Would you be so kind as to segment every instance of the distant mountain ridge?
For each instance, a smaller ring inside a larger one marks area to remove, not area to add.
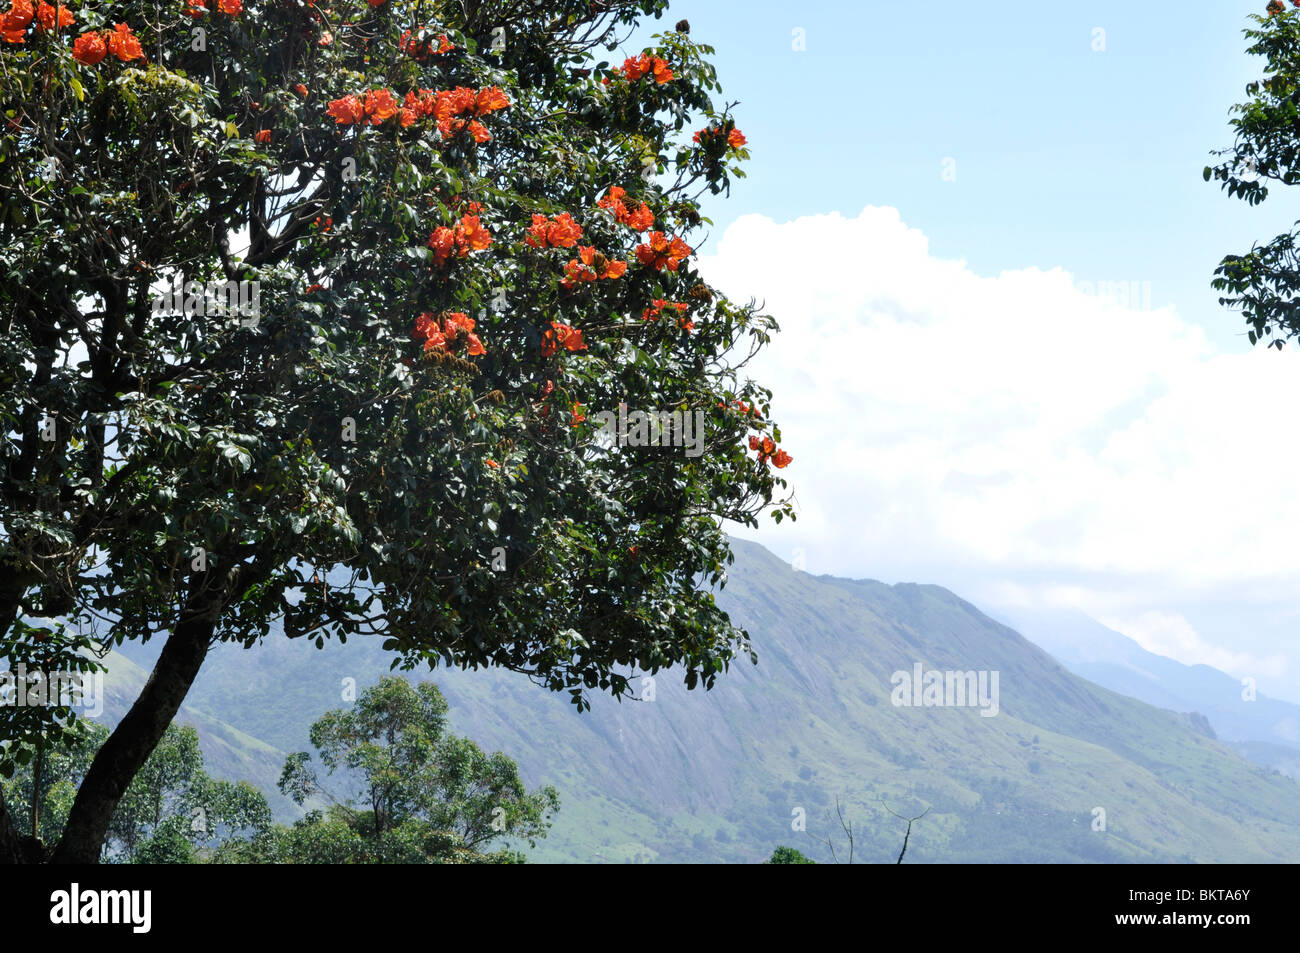
[[[756,544],[735,540],[736,561],[718,601],[751,635],[760,663],[734,665],[711,692],[689,691],[668,671],[639,684],[640,701],[595,697],[592,711],[578,716],[567,701],[507,672],[443,670],[411,676],[437,681],[451,703],[452,729],[515,758],[529,784],[554,783],[561,792],[562,808],[553,832],[532,855],[540,861],[759,861],[778,844],[790,844],[819,859],[830,859],[818,840],[837,835],[836,798],[854,823],[860,859],[893,862],[904,826],[886,810],[929,814],[913,828],[908,862],[1287,861],[1300,857],[1300,789],[1294,781],[1248,763],[1213,736],[1204,720],[1152,707],[1074,676],[1039,647],[941,587],[818,577],[796,571]],[[306,727],[326,709],[341,707],[344,678],[364,687],[389,671],[392,657],[369,638],[317,650],[305,641],[275,637],[253,651],[219,645],[187,701],[196,709],[281,751],[307,750]],[[928,672],[999,672],[999,714],[982,718],[976,709],[892,705],[893,674],[919,664]],[[149,657],[128,646],[142,665]]]
[[[1253,699],[1247,698],[1240,680],[1208,665],[1188,665],[1145,650],[1134,640],[1077,611],[1000,608],[992,613],[1060,660],[1072,672],[1105,687],[1165,709],[1203,713],[1219,737],[1252,761],[1300,778],[1300,706],[1257,693]]]

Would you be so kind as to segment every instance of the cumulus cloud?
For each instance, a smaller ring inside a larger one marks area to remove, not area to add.
[[[754,367],[754,376],[775,390],[774,410],[795,463],[786,472],[797,493],[801,519],[781,540],[805,550],[808,571],[898,579],[943,569],[982,581],[985,592],[1010,586],[1050,604],[1065,590],[1083,610],[1160,610],[1141,600],[1196,595],[1300,582],[1300,455],[1291,413],[1300,403],[1300,361],[1294,349],[1224,353],[1170,307],[1146,307],[1145,294],[1104,297],[1060,267],[978,275],[963,262],[933,257],[925,234],[906,225],[896,209],[869,207],[853,218],[831,213],[780,223],[756,214],[736,220],[699,264],[706,277],[734,299],[758,298],[783,329]],[[1195,644],[1175,639],[1167,644],[1186,655]]]

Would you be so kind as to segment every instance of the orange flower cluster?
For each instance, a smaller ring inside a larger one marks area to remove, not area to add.
[[[232,17],[238,17],[243,11],[242,0],[218,0],[217,7],[222,13]],[[205,0],[187,0],[188,6],[183,12],[188,16],[195,19],[202,17],[210,11]]]
[[[455,49],[455,45],[450,42],[445,34],[440,34],[437,39],[438,47],[434,49],[432,39],[420,39],[414,36],[411,30],[406,30],[402,35],[399,41],[398,48],[418,61],[423,61],[431,55],[442,55]]]
[[[625,260],[611,260],[591,246],[584,246],[579,249],[579,258],[568,262],[565,267],[565,275],[560,284],[567,289],[572,289],[581,283],[594,282],[600,279],[616,279],[622,277],[626,272],[628,264]]]
[[[653,57],[647,53],[643,53],[638,56],[627,58],[622,66],[622,70],[629,82],[635,82],[647,74],[652,74],[657,84],[663,84],[673,79],[674,75],[667,62],[659,57]]]
[[[738,399],[731,402],[742,414],[758,417],[759,413],[758,408],[747,404]],[[727,403],[719,402],[717,407],[727,409]]]
[[[259,143],[269,143],[272,138],[272,132],[268,129],[262,129],[257,132],[254,137],[255,141]]]
[[[636,256],[641,264],[659,270],[666,268],[671,271],[676,271],[681,261],[692,255],[692,249],[681,239],[677,237],[670,238],[661,231],[650,232],[647,243],[639,244],[635,250]]]
[[[33,6],[32,0],[12,0],[10,10],[0,15],[0,40],[6,43],[15,44],[25,43],[26,29],[35,22],[37,30],[43,32],[60,30],[75,23],[74,18],[68,8],[63,6],[54,7],[42,0],[37,6]]]
[[[628,225],[638,232],[643,232],[651,228],[654,223],[654,215],[644,202],[634,211],[629,211],[622,198],[626,195],[626,190],[618,186],[612,186],[606,196],[597,202],[598,207],[611,210],[614,214],[617,222]]]
[[[485,249],[492,243],[492,237],[482,225],[478,216],[466,214],[454,227],[439,226],[430,234],[427,244],[433,250],[435,265],[440,267],[451,257],[466,258],[470,252]]]
[[[366,124],[378,125],[397,114],[401,104],[389,89],[371,89],[361,98],[351,94],[332,101],[327,105],[326,112],[333,117],[338,125]]]
[[[12,0],[10,9],[0,16],[0,37],[4,42],[14,44],[25,43],[25,32],[34,21],[38,31],[57,31],[73,24],[75,19],[67,7],[62,6],[54,7],[43,0],[34,8],[31,0]]]
[[[31,0],[12,0],[10,9],[0,19],[0,37],[4,42],[14,44],[25,43],[25,33],[28,26],[32,23],[35,13]]]
[[[644,321],[651,321],[658,320],[663,309],[674,309],[678,311],[677,321],[678,327],[688,332],[694,330],[694,322],[685,315],[689,306],[685,303],[676,303],[663,299],[654,299],[653,306],[644,310],[642,317]]]
[[[551,327],[543,335],[541,346],[541,352],[543,357],[552,357],[560,347],[572,352],[587,350],[587,345],[583,340],[581,331],[572,327],[552,320]]]
[[[140,43],[126,24],[118,23],[112,31],[92,32],[83,33],[73,44],[73,57],[82,64],[92,66],[97,64],[110,53],[123,62],[144,58],[144,54]]]
[[[546,216],[539,214],[532,215],[532,223],[524,240],[527,245],[537,248],[554,247],[573,248],[583,233],[580,226],[567,211],[549,220]]]
[[[486,87],[476,91],[465,86],[450,90],[433,91],[427,88],[408,92],[400,103],[389,89],[370,90],[363,100],[352,94],[330,102],[326,111],[341,125],[369,123],[377,125],[396,115],[402,127],[408,127],[419,119],[433,116],[442,135],[447,138],[467,128],[477,143],[487,142],[492,137],[482,122],[465,116],[484,116],[510,105],[510,101],[499,87]]]
[[[708,140],[721,134],[723,128],[715,124],[698,131],[693,135],[693,142],[700,144],[704,140]],[[733,127],[727,134],[727,144],[729,148],[737,149],[747,144],[747,139],[739,129]]]
[[[583,405],[578,402],[574,402],[571,407],[571,427],[577,427],[587,419],[586,414],[582,411]]]
[[[783,450],[778,450],[774,441],[769,437],[763,437],[761,441],[757,436],[749,436],[749,449],[758,451],[758,462],[763,463],[769,462],[778,469],[783,468],[792,461],[792,457]]]
[[[486,351],[477,335],[473,333],[476,325],[476,321],[462,312],[443,312],[441,324],[436,316],[428,311],[417,316],[411,336],[423,345],[423,352],[456,350],[463,342],[466,346],[466,354],[473,356],[485,355]]]

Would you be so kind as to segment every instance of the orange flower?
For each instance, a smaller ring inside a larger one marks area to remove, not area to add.
[[[630,57],[625,59],[622,69],[627,79],[631,82],[637,81],[651,69],[652,65],[649,54],[643,53],[636,57]]]
[[[544,357],[549,357],[555,354],[560,346],[571,352],[582,350],[587,350],[587,344],[582,340],[582,331],[552,320],[551,327],[543,335],[541,347],[541,352]]]
[[[459,232],[458,239],[458,244],[463,241],[468,250],[484,250],[493,242],[491,236],[481,224],[478,216],[465,215],[461,220],[458,227]]]
[[[433,41],[429,39],[420,39],[414,36],[411,30],[405,30],[399,41],[399,49],[418,60],[425,60],[432,52],[440,55],[454,50],[455,46],[450,42],[445,34],[439,34],[438,39],[438,47],[436,51],[432,49]]]
[[[573,247],[582,235],[582,228],[566,211],[548,221],[544,215],[536,214],[532,215],[532,224],[525,238],[525,243],[533,247]]]
[[[112,32],[107,33],[107,46],[108,52],[116,56],[120,60],[125,62],[137,59],[144,59],[144,54],[140,42],[133,34],[129,26],[118,22]]]
[[[450,115],[459,115],[474,108],[477,99],[475,91],[467,87],[458,87],[452,90],[439,91],[438,96],[441,102],[445,100]]]
[[[643,202],[637,210],[627,214],[624,220],[627,225],[637,232],[643,232],[649,230],[654,224],[654,216],[647,204]]]
[[[487,466],[494,469],[499,468],[498,462],[493,459],[487,458],[485,462]]]
[[[359,122],[364,118],[364,111],[361,103],[355,95],[350,94],[339,99],[334,100],[329,103],[326,110],[327,114],[334,117],[337,124],[351,124]]]
[[[268,129],[262,129],[257,132],[254,137],[258,143],[269,143],[272,138],[272,132]]]
[[[601,278],[617,279],[626,273],[627,261],[611,260],[591,246],[584,246],[579,249],[579,258],[567,263],[565,267],[565,275],[561,282],[562,287],[570,289],[583,282],[593,282]]]
[[[693,141],[698,144],[707,144],[722,132],[722,126],[715,124],[700,130],[696,131],[693,137]],[[727,146],[731,149],[737,149],[747,144],[747,139],[739,129],[732,127],[727,133]]]
[[[582,412],[583,404],[574,401],[571,408],[571,427],[577,427],[587,419],[586,415]]]
[[[42,31],[50,31],[62,29],[74,23],[74,18],[70,11],[64,6],[55,7],[43,1],[39,3],[36,12],[36,20],[38,29]]]
[[[750,436],[748,443],[751,450],[758,451],[758,463],[770,463],[778,468],[784,468],[792,461],[792,457],[784,450],[778,450],[772,438],[764,436],[761,441],[757,436]]]
[[[435,266],[442,266],[455,251],[455,232],[450,228],[443,226],[437,226],[431,234],[427,244],[433,250]]]
[[[364,104],[364,111],[369,120],[371,125],[377,125],[397,114],[399,106],[398,102],[391,91],[386,89],[373,89],[367,92]]]
[[[612,186],[606,196],[596,202],[597,207],[612,211],[617,222],[627,224],[636,231],[641,232],[646,231],[654,225],[654,216],[646,203],[642,202],[635,211],[630,211],[624,201],[626,190],[618,186]]]
[[[510,102],[503,91],[497,86],[480,89],[476,95],[475,107],[477,115],[486,115],[494,111],[508,107]]]
[[[333,40],[332,33],[325,31],[317,42],[319,46],[326,47],[332,44]]]
[[[187,16],[197,19],[205,15],[208,11],[203,0],[188,0],[189,4],[183,12]]]
[[[442,331],[432,313],[426,312],[417,316],[412,333],[414,339],[423,343],[423,349],[426,353],[436,349],[445,349],[446,343]]]
[[[463,258],[473,251],[486,249],[492,242],[491,234],[484,228],[476,215],[465,215],[455,227],[438,226],[431,234],[427,244],[434,252],[435,266],[441,266],[452,256]]]
[[[467,345],[467,354],[474,356],[484,355],[486,352],[479,338],[473,333],[476,323],[474,319],[470,318],[463,312],[449,312],[444,315],[443,333],[448,344],[453,345],[463,339]]]
[[[657,320],[660,316],[662,309],[669,308],[675,309],[680,312],[685,312],[689,306],[685,303],[676,303],[661,298],[653,300],[653,306],[643,311],[643,320]],[[679,316],[679,326],[683,326],[681,323],[681,318]]]
[[[87,65],[94,65],[100,62],[108,52],[107,46],[102,36],[97,32],[90,32],[81,34],[73,44],[73,57],[80,63]]]
[[[678,237],[670,238],[661,231],[650,232],[647,242],[637,246],[635,253],[640,263],[658,270],[666,268],[671,271],[677,270],[680,262],[692,254],[692,248]]]
[[[3,32],[5,42],[12,43],[24,43],[23,33],[32,22],[35,12],[31,0],[12,0],[10,10],[0,18],[0,32]]]
[[[301,83],[297,83],[293,88],[300,96],[305,97],[309,96],[309,91],[305,84]]]
[[[627,219],[627,211],[623,200],[626,190],[618,186],[611,186],[606,196],[596,202],[597,207],[611,210],[614,214],[617,221],[622,222]]]
[[[653,57],[647,53],[642,53],[635,57],[626,58],[621,69],[629,82],[635,82],[647,74],[653,74],[657,84],[663,84],[673,79],[674,75],[667,62],[659,57]]]
[[[232,17],[237,17],[242,11],[242,0],[218,0],[218,7],[220,11]]]

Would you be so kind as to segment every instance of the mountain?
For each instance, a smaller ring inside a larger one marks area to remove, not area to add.
[[[846,840],[834,816],[837,799],[853,828],[858,861],[893,862],[906,824],[895,816],[930,812],[913,826],[907,862],[1282,862],[1300,856],[1300,789],[1294,781],[1246,762],[1215,737],[1203,718],[1154,708],[1075,676],[1040,648],[942,587],[816,577],[795,570],[755,544],[735,540],[736,561],[719,601],[750,633],[760,662],[735,664],[711,692],[686,691],[679,677],[664,671],[638,688],[644,699],[619,703],[600,696],[587,714],[511,672],[443,670],[412,676],[437,681],[451,704],[452,729],[516,759],[528,784],[556,784],[563,802],[555,828],[532,856],[549,861],[759,861],[782,843],[821,859],[830,855],[817,839]],[[281,751],[308,750],[307,726],[325,710],[341,706],[345,678],[361,689],[389,671],[392,658],[367,638],[317,650],[308,642],[277,637],[250,651],[224,645],[215,649],[187,701],[198,710]],[[924,671],[984,673],[998,708],[896,706],[895,673],[911,674],[919,663]]]
[[[1072,672],[1105,687],[1162,708],[1204,714],[1217,735],[1250,760],[1298,778],[1300,774],[1300,706],[1261,695],[1248,696],[1239,680],[1209,665],[1189,665],[1146,651],[1135,641],[1075,610],[1035,610],[1002,607],[991,614],[1016,628],[1063,663]]]
[[[233,780],[248,780],[265,793],[271,806],[280,816],[287,817],[295,814],[296,806],[275,789],[286,757],[284,752],[196,708],[191,701],[183,705],[175,720],[179,724],[192,726],[197,730],[205,768],[211,776]],[[103,662],[107,669],[103,685],[104,702],[102,715],[96,720],[111,727],[118,723],[138,696],[148,677],[148,672],[117,651],[109,653]]]

